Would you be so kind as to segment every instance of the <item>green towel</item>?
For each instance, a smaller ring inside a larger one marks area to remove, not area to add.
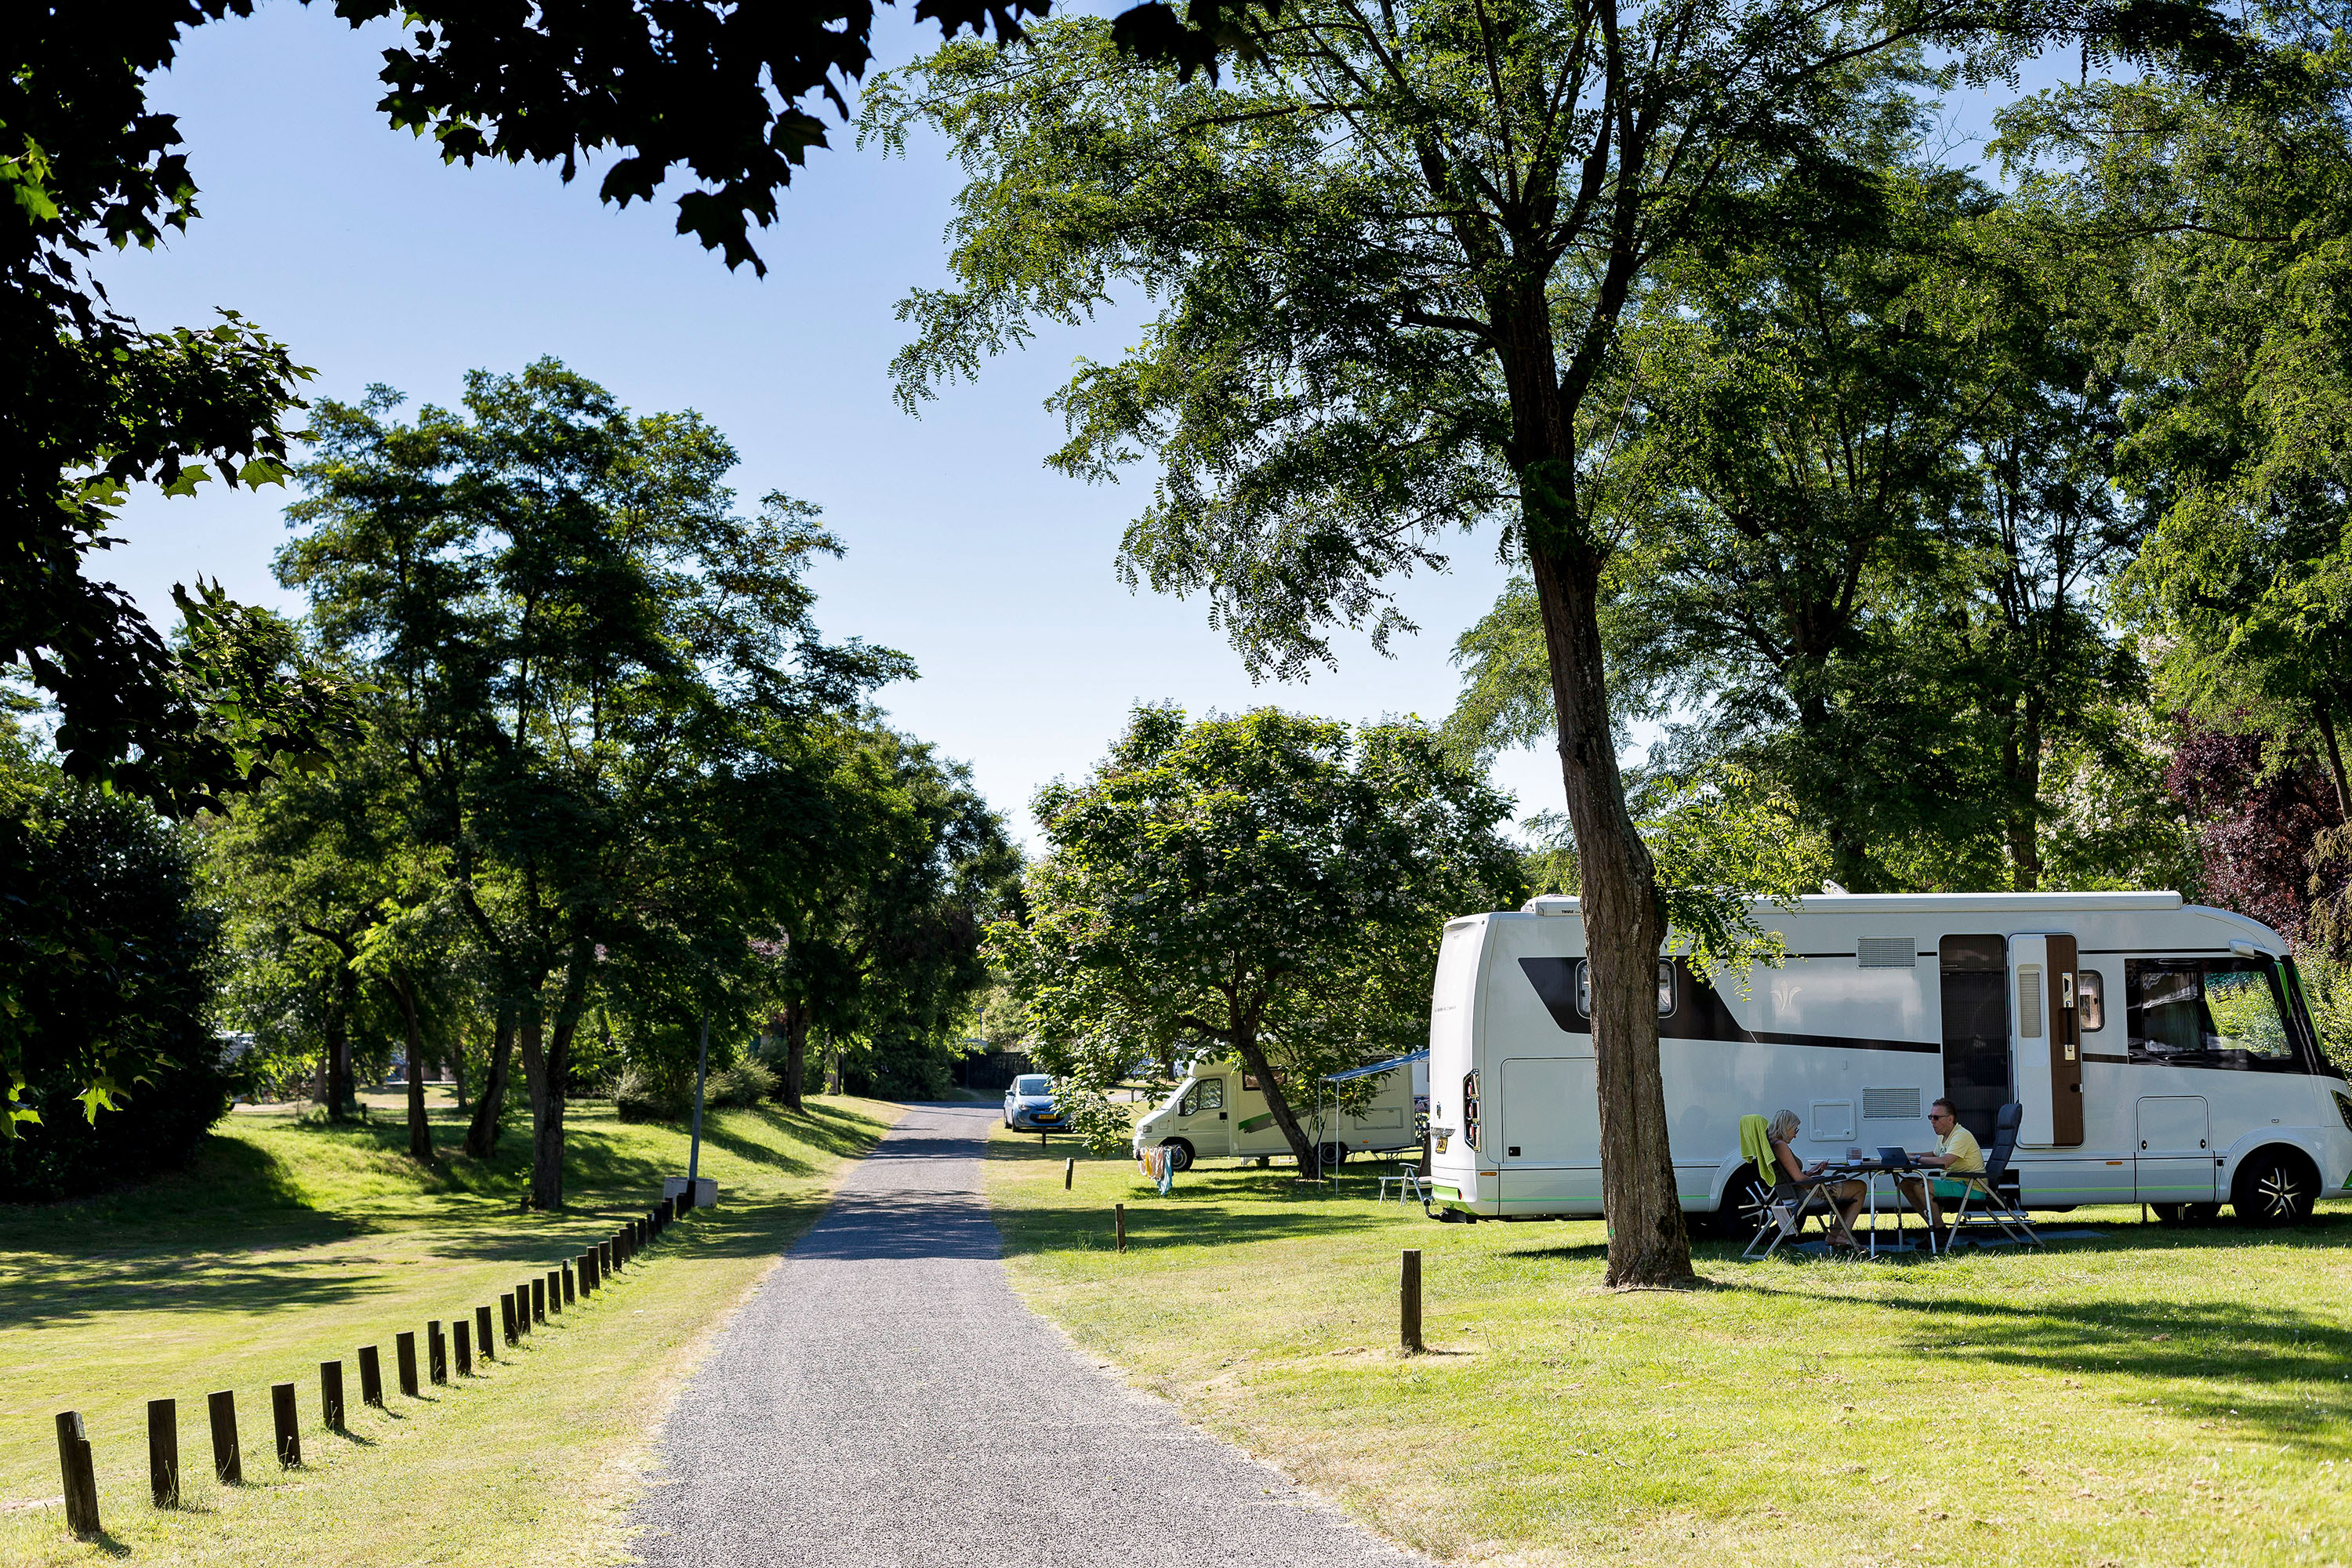
[[[1739,1149],[1742,1158],[1755,1163],[1760,1179],[1767,1187],[1778,1185],[1779,1174],[1765,1118],[1759,1113],[1742,1116],[1738,1124]]]

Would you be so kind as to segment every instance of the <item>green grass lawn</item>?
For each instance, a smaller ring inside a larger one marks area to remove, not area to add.
[[[368,1124],[331,1128],[274,1108],[241,1109],[223,1123],[187,1173],[93,1201],[0,1212],[0,1563],[82,1563],[116,1555],[155,1563],[556,1563],[620,1560],[625,1512],[650,1434],[717,1324],[818,1212],[842,1168],[897,1118],[897,1107],[851,1099],[814,1100],[803,1117],[765,1107],[711,1112],[706,1123],[700,1171],[720,1182],[721,1207],[694,1215],[590,1302],[577,1304],[473,1377],[407,1401],[397,1393],[392,1335],[422,1330],[427,1319],[452,1320],[577,1253],[657,1200],[663,1175],[685,1172],[688,1140],[678,1128],[617,1123],[607,1105],[572,1108],[565,1214],[521,1214],[528,1130],[510,1130],[493,1162],[457,1155],[463,1123],[446,1105],[434,1113],[441,1164],[428,1172],[410,1163],[396,1100],[382,1096]],[[61,1509],[17,1507],[60,1492],[52,1416],[61,1407],[82,1411],[92,1440],[107,1540],[78,1544],[65,1531]],[[145,1401],[177,1399],[187,1497],[180,1510],[156,1510],[147,1499]],[[247,1485],[225,1489],[212,1479],[204,1395],[221,1387],[236,1391]],[[305,1467],[282,1472],[270,1454],[268,1385],[298,1384]],[[350,1432],[331,1434],[320,1422],[319,1363],[344,1361]],[[388,1409],[360,1406],[356,1349],[382,1345]]]
[[[2102,1239],[1867,1264],[1736,1261],[1735,1247],[1703,1244],[1698,1290],[1614,1293],[1600,1289],[1606,1235],[1598,1222],[1435,1225],[1415,1209],[1371,1202],[1372,1175],[1349,1166],[1336,1198],[1297,1188],[1293,1172],[1218,1164],[1182,1174],[1164,1200],[1125,1162],[1079,1160],[1074,1192],[1061,1186],[1066,1146],[1000,1135],[991,1147],[990,1190],[1017,1289],[1092,1352],[1396,1540],[1447,1559],[1510,1563],[1971,1564],[2347,1563],[2352,1548],[2352,1204],[2329,1204],[2311,1226],[2287,1232],[2143,1227],[2135,1210],[2084,1210],[2050,1221]],[[1424,1251],[1426,1355],[1396,1350],[1399,1249]],[[1111,1205],[1126,1203],[1129,1253],[1112,1251]]]

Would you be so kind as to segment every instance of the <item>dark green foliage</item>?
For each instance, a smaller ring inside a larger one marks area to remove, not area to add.
[[[16,1041],[17,1105],[0,1132],[0,1198],[56,1198],[175,1166],[228,1107],[228,1084],[208,1017],[219,952],[218,921],[198,900],[190,854],[179,833],[142,803],[68,780],[56,768],[33,764],[12,736],[0,763],[0,826],[8,851],[0,867],[0,1007]]]

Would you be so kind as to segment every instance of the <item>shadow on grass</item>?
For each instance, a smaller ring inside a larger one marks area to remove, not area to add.
[[[2352,1329],[2337,1315],[2243,1302],[2153,1300],[2081,1296],[2045,1304],[1923,1289],[1882,1292],[1856,1310],[1907,1317],[1907,1345],[1924,1358],[1952,1363],[1974,1362],[2074,1375],[2089,1383],[2147,1379],[2163,1386],[2155,1402],[2172,1414],[2187,1414],[2321,1458],[2352,1458],[2352,1393],[2342,1370],[2352,1363]],[[1748,1287],[1757,1294],[1817,1302],[1822,1299],[1765,1282]],[[1906,1286],[1929,1286],[1932,1275],[1907,1273],[1898,1278]]]

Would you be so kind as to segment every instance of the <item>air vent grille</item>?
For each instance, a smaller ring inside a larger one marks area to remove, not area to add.
[[[1920,1116],[1920,1090],[1916,1088],[1865,1088],[1863,1096],[1863,1113],[1865,1120],[1915,1120]]]
[[[2022,1038],[2039,1038],[2042,1037],[2042,972],[2039,967],[2023,967],[2018,973],[2019,1034]]]
[[[1860,938],[1856,945],[1859,968],[1916,968],[1917,941],[1912,936],[1869,936]]]

